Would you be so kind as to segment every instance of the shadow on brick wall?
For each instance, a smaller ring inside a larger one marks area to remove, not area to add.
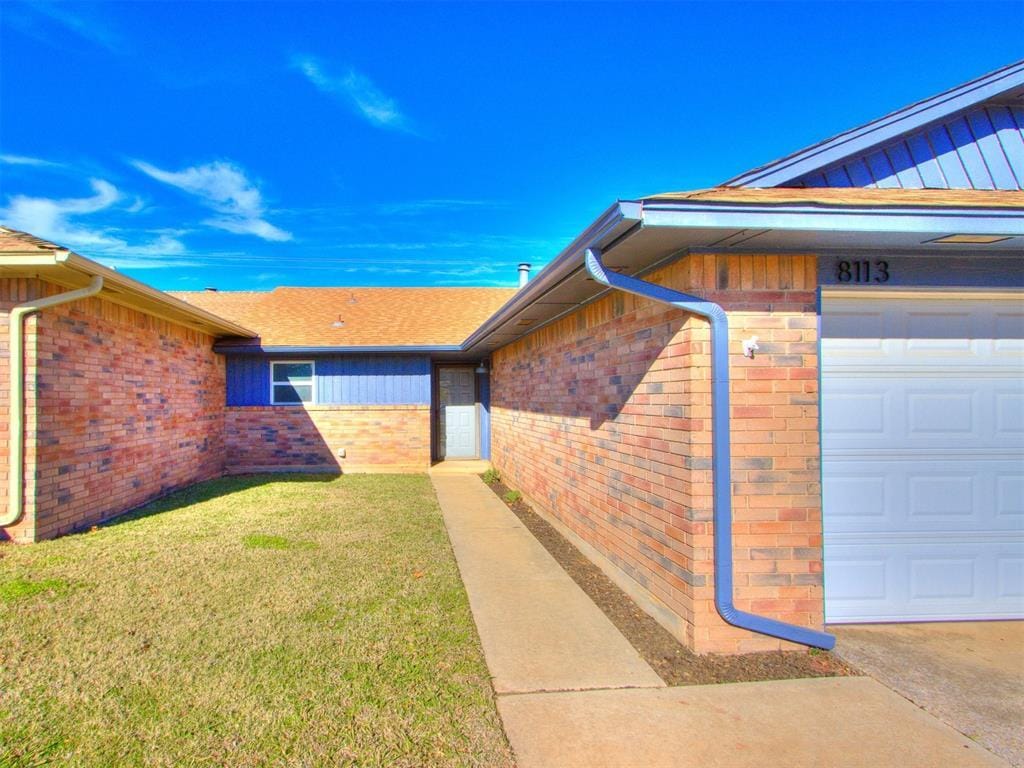
[[[255,407],[228,407],[226,415],[225,431],[226,467],[227,472],[266,471],[274,469],[341,473],[341,464],[319,428],[304,407],[291,407],[259,406]]]
[[[665,392],[665,379],[677,381],[682,377],[678,366],[662,377],[650,371],[689,319],[681,313],[670,312],[659,322],[650,325],[650,318],[626,321],[617,319],[599,326],[585,336],[575,335],[551,346],[526,352],[497,374],[493,397],[494,405],[515,410],[578,419],[588,417],[591,431],[599,431],[629,408],[648,415],[679,417],[683,415],[682,394]],[[669,393],[668,404],[660,402],[652,407],[652,399],[660,401]]]

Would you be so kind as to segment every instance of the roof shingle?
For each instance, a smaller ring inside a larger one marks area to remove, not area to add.
[[[761,205],[810,205],[852,207],[907,207],[1024,209],[1024,191],[986,190],[871,188],[829,188],[823,187],[783,188],[716,187],[702,190],[662,193],[645,197],[644,201],[664,200]]]
[[[516,289],[447,287],[441,288],[315,288],[281,287],[267,292],[231,291],[172,292],[175,297],[258,332],[259,339],[239,341],[239,345],[313,347],[394,347],[458,345],[515,294]]]
[[[60,246],[25,232],[6,227],[0,225],[0,253],[49,253],[65,249]]]

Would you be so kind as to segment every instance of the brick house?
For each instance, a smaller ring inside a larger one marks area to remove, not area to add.
[[[112,516],[176,487],[226,472],[266,470],[420,471],[437,459],[487,457],[529,501],[656,619],[697,652],[735,652],[827,644],[821,628],[828,622],[1021,618],[1024,611],[1024,65],[1020,62],[703,191],[662,194],[614,204],[520,290],[346,288],[164,294],[23,233],[0,233],[1,308],[105,278],[98,296],[33,313],[25,322],[24,511],[6,535],[23,541],[45,538]]]

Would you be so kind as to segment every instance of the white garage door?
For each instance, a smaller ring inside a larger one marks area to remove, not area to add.
[[[1018,298],[945,298],[933,294],[903,293],[884,298],[822,297],[822,456],[826,619],[833,622],[1014,618],[1024,617],[1024,320],[1024,304]]]

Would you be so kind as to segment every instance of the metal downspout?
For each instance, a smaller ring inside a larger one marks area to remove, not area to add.
[[[712,436],[714,559],[714,589],[716,609],[723,619],[730,624],[744,629],[812,647],[831,650],[836,642],[832,635],[739,610],[734,606],[732,535],[730,423],[728,344],[728,318],[722,307],[710,301],[673,290],[635,278],[607,271],[602,263],[600,250],[594,247],[586,249],[586,268],[596,281],[609,287],[657,301],[709,320],[712,349]]]
[[[0,528],[12,525],[21,518],[23,511],[24,477],[24,429],[23,425],[24,407],[24,317],[42,310],[95,295],[103,289],[104,279],[100,276],[93,276],[89,286],[68,292],[22,303],[11,308],[9,318],[9,372],[10,376],[8,433],[8,508],[6,514],[0,516]]]

